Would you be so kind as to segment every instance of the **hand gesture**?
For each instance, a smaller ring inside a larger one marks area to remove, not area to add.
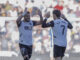
[[[22,14],[22,16],[25,16],[27,13],[27,11],[24,11]]]
[[[42,13],[39,8],[37,11],[37,14],[40,16],[42,16]]]
[[[50,16],[50,12],[47,12],[45,15],[46,18],[49,18]]]
[[[62,14],[61,13],[61,18],[65,19],[66,17]]]

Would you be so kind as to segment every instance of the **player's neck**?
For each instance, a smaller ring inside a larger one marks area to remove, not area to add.
[[[53,20],[57,20],[61,18],[60,17],[57,17]]]
[[[24,20],[24,22],[29,22],[31,20]]]

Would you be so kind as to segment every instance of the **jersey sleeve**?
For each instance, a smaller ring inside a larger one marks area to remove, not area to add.
[[[17,22],[17,25],[19,28],[22,22],[21,20],[18,24]]]
[[[68,22],[68,28],[71,29],[73,28],[72,24],[65,18],[64,20]]]
[[[74,28],[73,27],[71,23],[68,23],[68,28],[70,29]]]
[[[33,26],[41,25],[43,23],[39,21],[31,21],[33,22]]]
[[[33,26],[37,25],[36,24],[36,22],[35,21],[31,21],[33,22]]]

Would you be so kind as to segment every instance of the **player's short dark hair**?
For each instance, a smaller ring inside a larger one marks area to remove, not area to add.
[[[54,14],[58,17],[62,16],[61,15],[61,14],[60,10],[53,10],[53,14]]]

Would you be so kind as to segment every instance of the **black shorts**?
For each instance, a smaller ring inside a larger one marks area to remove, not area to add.
[[[66,49],[66,47],[58,46],[59,45],[54,45],[54,58],[59,57],[63,57]]]
[[[23,57],[27,55],[29,58],[29,60],[32,54],[32,45],[28,46],[28,45],[19,44],[20,50],[21,53]]]

